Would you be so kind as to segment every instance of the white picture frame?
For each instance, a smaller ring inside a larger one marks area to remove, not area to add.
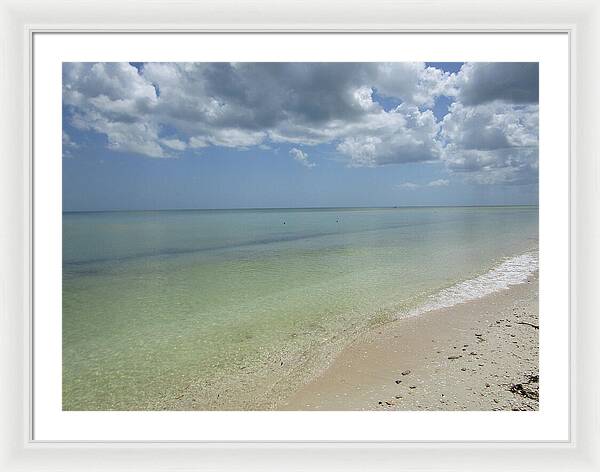
[[[600,365],[600,354],[595,347],[595,335],[600,334],[600,323],[594,314],[599,305],[595,285],[599,262],[598,232],[598,173],[594,158],[594,131],[600,127],[599,106],[596,75],[600,72],[600,6],[593,1],[561,1],[546,5],[531,1],[488,2],[475,8],[466,0],[426,3],[351,2],[322,4],[315,1],[300,3],[257,0],[240,4],[211,1],[170,4],[166,2],[110,1],[93,3],[33,0],[29,2],[0,1],[0,91],[4,110],[0,117],[0,216],[2,220],[0,283],[0,359],[2,386],[0,390],[0,465],[2,470],[155,470],[190,469],[223,470],[409,470],[600,470],[600,454],[594,449],[600,442],[598,417],[600,386],[596,373]],[[31,136],[31,52],[33,33],[44,31],[147,31],[234,32],[238,31],[355,32],[567,32],[571,40],[571,268],[571,433],[569,442],[519,442],[337,443],[323,442],[283,443],[208,443],[158,442],[96,443],[42,442],[31,440],[30,384],[31,244],[32,227]]]

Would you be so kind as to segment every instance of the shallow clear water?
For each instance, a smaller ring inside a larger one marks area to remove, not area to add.
[[[426,307],[444,306],[503,286],[498,274],[510,283],[515,273],[537,263],[538,207],[473,207],[467,208],[221,210],[138,212],[72,213],[63,214],[63,408],[77,410],[120,409],[261,409],[274,407],[279,399],[325,365],[350,338],[368,327],[399,316],[421,312]]]

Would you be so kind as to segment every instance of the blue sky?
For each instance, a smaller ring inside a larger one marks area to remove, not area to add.
[[[329,63],[131,63],[65,63],[63,67],[63,207],[64,211],[199,208],[538,204],[538,67],[531,63],[361,63],[351,64]]]

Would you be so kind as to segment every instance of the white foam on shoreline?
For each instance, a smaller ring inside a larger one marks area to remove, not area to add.
[[[409,312],[406,316],[416,316],[433,310],[450,307],[462,303],[477,299],[496,292],[507,289],[511,286],[526,282],[528,278],[538,269],[539,264],[537,252],[530,252],[507,259],[486,273],[475,278],[458,283],[430,296],[425,303]]]

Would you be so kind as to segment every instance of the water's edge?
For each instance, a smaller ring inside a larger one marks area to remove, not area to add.
[[[342,338],[326,352],[319,353],[317,357],[298,366],[293,371],[300,376],[304,374],[303,381],[293,383],[290,378],[293,372],[273,385],[271,392],[278,398],[271,404],[269,409],[277,409],[284,404],[286,399],[296,388],[288,388],[277,392],[279,386],[286,384],[290,387],[295,384],[297,389],[299,385],[306,385],[324,373],[331,365],[342,350],[350,346],[358,339],[381,329],[384,325],[410,317],[419,316],[439,309],[448,308],[482,298],[508,289],[513,286],[524,283],[539,270],[538,248],[519,255],[505,258],[486,272],[476,277],[459,282],[449,287],[443,288],[427,297],[426,301],[411,310],[397,313],[391,318],[370,326],[365,329],[356,329]],[[306,375],[307,369],[312,375]]]
[[[507,258],[502,262],[480,276],[463,281],[444,289],[429,297],[425,303],[404,315],[399,314],[399,318],[406,316],[415,316],[438,309],[450,307],[473,300],[507,289],[511,286],[525,282],[538,268],[539,264],[537,251],[529,251],[523,254]]]
[[[445,287],[437,287],[433,293],[424,293],[405,308],[383,307],[378,311],[365,314],[361,322],[329,335],[326,339],[316,336],[314,341],[301,352],[290,352],[288,357],[282,351],[266,358],[269,364],[242,372],[228,371],[226,383],[221,384],[219,379],[196,378],[192,383],[176,389],[175,394],[165,391],[161,400],[152,406],[141,404],[137,407],[128,406],[127,410],[252,410],[259,411],[279,409],[296,390],[322,375],[332,364],[342,351],[364,336],[370,336],[391,322],[468,302],[508,289],[512,286],[526,282],[539,268],[538,248],[532,248],[525,252],[493,261],[479,274]],[[262,385],[245,385],[246,392],[229,401],[219,400],[219,392],[240,388],[248,374],[262,379]],[[194,403],[195,399],[215,398],[207,402]]]

